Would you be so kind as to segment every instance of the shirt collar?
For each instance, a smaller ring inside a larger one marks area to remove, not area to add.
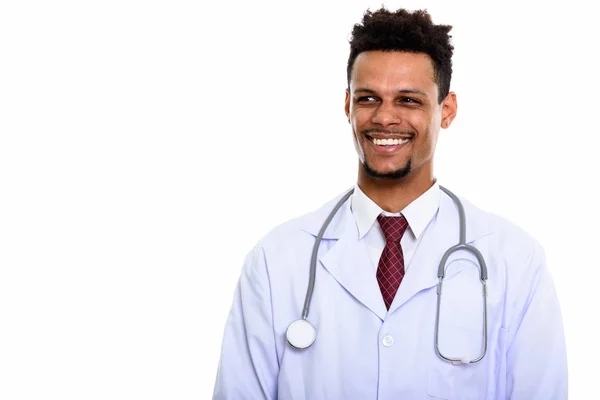
[[[383,210],[365,194],[356,183],[351,200],[351,207],[359,232],[359,237],[362,238],[366,235],[376,221],[378,215],[383,214],[387,216],[397,216],[401,214],[405,217],[414,236],[418,239],[439,208],[441,192],[439,188],[439,184],[436,180],[432,186],[420,196],[412,202],[399,213],[390,213]]]

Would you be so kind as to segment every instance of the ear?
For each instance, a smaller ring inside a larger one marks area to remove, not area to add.
[[[449,127],[456,116],[457,112],[457,101],[455,92],[450,92],[443,101],[441,106],[442,108],[442,114],[441,127],[445,129]]]
[[[350,100],[351,100],[349,91],[346,88],[345,95],[345,113],[347,117],[348,122],[350,123]]]

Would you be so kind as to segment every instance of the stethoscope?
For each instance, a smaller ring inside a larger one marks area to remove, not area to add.
[[[486,263],[478,249],[466,243],[466,227],[464,207],[458,197],[446,188],[440,186],[441,190],[445,192],[453,201],[458,211],[460,227],[459,236],[459,243],[447,250],[443,256],[438,267],[437,302],[435,329],[435,344],[436,352],[441,358],[454,364],[462,364],[475,363],[483,359],[487,351],[487,291],[486,282],[488,277]],[[439,349],[439,317],[440,313],[443,281],[445,274],[445,264],[450,255],[458,250],[465,250],[474,254],[478,261],[483,292],[484,313],[483,332],[484,347],[481,355],[473,360],[466,358],[455,358],[444,356]],[[309,281],[302,314],[302,318],[291,323],[287,328],[286,337],[289,344],[298,349],[305,349],[311,346],[316,338],[316,329],[307,319],[314,289],[316,270],[317,253],[324,233],[329,224],[341,206],[354,193],[354,187],[340,199],[323,224],[318,234],[312,251]]]

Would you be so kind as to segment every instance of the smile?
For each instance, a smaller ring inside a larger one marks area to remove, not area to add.
[[[380,139],[376,138],[368,137],[374,144],[382,146],[393,146],[400,145],[406,143],[411,140],[409,138],[403,139]]]
[[[409,142],[413,139],[413,136],[405,137],[407,136],[401,137],[389,138],[381,137],[377,138],[367,134],[365,135],[369,141],[375,145],[375,148],[380,149],[394,150]]]

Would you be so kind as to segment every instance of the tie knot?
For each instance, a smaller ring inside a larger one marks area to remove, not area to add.
[[[408,223],[404,216],[387,216],[379,215],[377,218],[378,221],[383,230],[387,242],[391,242],[389,241],[397,242],[401,239],[408,226]]]

